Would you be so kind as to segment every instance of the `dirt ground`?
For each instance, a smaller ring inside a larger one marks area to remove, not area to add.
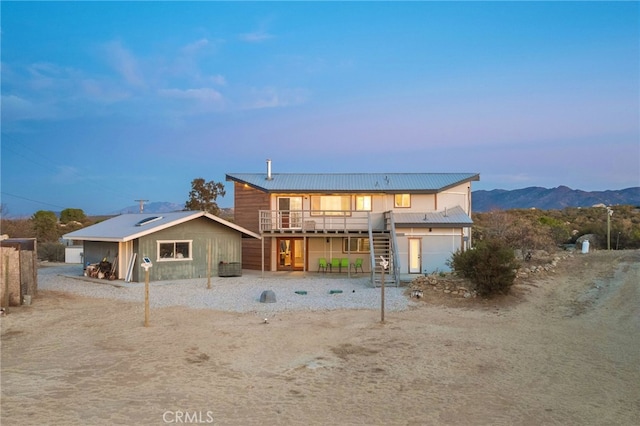
[[[640,251],[602,251],[563,259],[554,270],[520,281],[511,295],[492,300],[449,298],[425,292],[422,304],[408,311],[387,313],[383,325],[378,311],[291,312],[278,314],[266,323],[256,315],[173,308],[153,309],[150,327],[143,327],[143,305],[85,298],[41,290],[31,306],[14,308],[2,320],[1,425],[137,425],[180,424],[259,425],[640,425]]]

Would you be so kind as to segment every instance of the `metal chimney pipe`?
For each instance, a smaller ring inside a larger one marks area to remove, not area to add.
[[[266,160],[267,166],[267,180],[272,180],[271,165],[271,160],[269,159]]]

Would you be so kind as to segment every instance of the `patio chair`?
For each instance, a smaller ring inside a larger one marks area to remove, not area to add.
[[[349,267],[349,259],[347,258],[342,258],[340,262],[339,270],[341,273],[343,268],[347,271]]]
[[[331,258],[330,269],[332,273],[335,267],[338,271],[340,268],[340,259],[338,258]]]
[[[325,273],[328,266],[326,258],[320,258],[319,260],[318,267],[318,271],[319,273],[322,268],[324,274]]]
[[[363,271],[363,259],[361,258],[356,258],[354,263],[351,264],[351,267],[354,268],[354,269],[357,274],[357,269],[360,268],[362,273]]]

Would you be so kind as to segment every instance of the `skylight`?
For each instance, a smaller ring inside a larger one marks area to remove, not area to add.
[[[154,222],[163,218],[162,216],[151,216],[141,220],[134,225],[137,226],[143,226],[148,224],[152,222]]]

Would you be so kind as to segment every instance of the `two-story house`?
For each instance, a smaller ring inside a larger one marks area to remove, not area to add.
[[[480,180],[478,173],[365,173],[343,174],[304,174],[272,173],[272,162],[268,159],[266,173],[228,173],[225,180],[234,182],[234,216],[237,224],[262,236],[261,240],[243,240],[243,268],[267,271],[329,271],[347,274],[358,272],[371,272],[372,282],[376,282],[381,257],[390,262],[389,281],[399,283],[400,275],[429,273],[448,270],[447,262],[453,253],[471,247],[471,182]]]

